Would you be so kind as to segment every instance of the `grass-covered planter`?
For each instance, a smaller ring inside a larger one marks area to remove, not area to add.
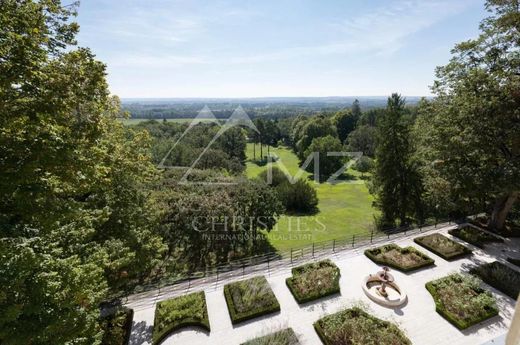
[[[266,279],[262,276],[257,276],[249,279],[228,284],[224,286],[224,294],[230,317],[233,324],[235,324],[264,315],[276,312],[280,310],[280,306]]]
[[[242,345],[298,345],[300,344],[296,335],[292,328],[288,328],[270,334],[253,339],[241,344]]]
[[[367,313],[358,307],[348,309],[323,317],[314,323],[314,327],[322,342],[326,345],[361,344],[396,345],[411,345],[412,343],[400,329],[394,324],[377,318]]]
[[[408,247],[402,248],[394,244],[389,244],[379,247],[365,250],[365,255],[377,264],[388,266],[404,272],[408,272],[433,265],[435,261],[428,256],[413,247]]]
[[[471,254],[472,252],[470,249],[454,241],[447,237],[437,233],[428,235],[414,238],[414,242],[418,244],[446,260],[453,260]]]
[[[455,273],[439,279],[426,283],[426,288],[432,296],[435,302],[437,312],[456,327],[462,330],[495,316],[498,315],[498,311],[495,298],[487,291],[480,287],[480,280],[470,275]]]
[[[130,336],[134,311],[128,308],[121,307],[116,309],[113,313],[108,314],[101,319],[101,327],[104,331],[102,341],[102,345],[124,345],[128,344]]]
[[[193,326],[201,327],[209,332],[210,328],[205,296],[204,292],[197,292],[160,302],[156,306],[152,339],[154,345],[158,344],[173,332],[184,327]]]
[[[495,262],[488,263],[475,267],[470,270],[470,273],[474,274],[481,278],[484,282],[516,300],[518,298],[520,291],[520,272],[517,271],[499,262],[495,261]]]
[[[498,237],[471,226],[468,226],[460,228],[454,229],[448,231],[449,234],[458,238],[479,248],[484,248],[485,243],[502,242],[504,241]]]
[[[292,277],[287,278],[286,281],[287,286],[298,303],[304,303],[318,299],[327,296],[335,294],[340,292],[339,280],[340,278],[340,270],[331,260],[325,260],[319,262],[306,264],[292,269]]]

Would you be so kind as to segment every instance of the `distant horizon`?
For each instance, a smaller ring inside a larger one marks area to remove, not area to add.
[[[144,97],[120,97],[121,101],[126,101],[130,100],[134,101],[145,100],[149,101],[152,100],[173,100],[171,101],[180,100],[254,100],[267,100],[274,99],[272,100],[295,99],[338,99],[336,100],[345,99],[343,100],[352,99],[384,99],[389,97],[391,95],[351,95],[347,96],[265,96],[235,97],[231,96],[215,97]],[[402,97],[407,98],[412,98],[416,99],[425,98],[430,99],[435,96],[429,95],[407,95],[401,94]]]

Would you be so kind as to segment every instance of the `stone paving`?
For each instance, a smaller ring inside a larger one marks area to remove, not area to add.
[[[408,273],[391,270],[397,282],[408,293],[408,302],[402,307],[391,309],[380,306],[370,301],[363,292],[361,286],[362,279],[367,275],[378,271],[380,267],[364,256],[363,252],[368,246],[319,258],[331,258],[341,270],[340,286],[342,295],[336,295],[299,306],[285,284],[285,279],[290,276],[290,267],[271,272],[267,279],[280,304],[281,309],[279,313],[265,316],[232,326],[223,294],[223,285],[233,280],[225,281],[221,284],[208,286],[205,290],[211,330],[210,334],[197,328],[187,328],[177,331],[164,340],[161,344],[217,344],[236,345],[256,337],[287,327],[293,328],[302,344],[321,344],[312,324],[320,318],[356,304],[368,305],[369,312],[378,317],[398,324],[405,332],[413,344],[420,345],[480,345],[507,333],[514,311],[515,301],[489,286],[483,284],[497,299],[500,315],[464,330],[460,331],[436,313],[433,299],[424,286],[427,282],[456,271],[466,271],[470,265],[497,260],[505,262],[508,252],[517,250],[515,257],[519,257],[520,239],[506,239],[505,243],[489,244],[484,251],[447,234],[448,230],[455,226],[449,226],[426,233],[439,232],[473,249],[475,253],[469,257],[448,262],[413,242],[413,238],[420,235],[407,236],[390,242],[403,246],[413,246],[435,260],[435,266]],[[166,294],[159,297],[151,297],[144,301],[135,301],[126,305],[135,311],[130,345],[151,344],[151,336],[156,302],[176,296]],[[514,269],[518,267],[505,263]]]

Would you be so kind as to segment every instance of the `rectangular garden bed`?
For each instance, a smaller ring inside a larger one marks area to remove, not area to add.
[[[241,344],[242,345],[299,345],[298,339],[292,328],[288,328],[264,336],[253,339]]]
[[[470,273],[474,274],[481,278],[484,282],[516,300],[520,292],[520,272],[517,271],[499,262],[495,261],[490,263],[484,264],[476,267],[470,270]]]
[[[189,326],[197,326],[202,328],[209,332],[210,328],[205,296],[204,292],[197,292],[160,302],[156,306],[152,339],[154,345],[158,344],[173,332],[181,328]]]
[[[434,264],[434,260],[413,247],[402,248],[394,244],[389,244],[379,247],[365,250],[365,255],[373,261],[378,264],[387,266],[406,272],[429,266]]]
[[[340,292],[339,280],[340,278],[340,270],[332,261],[328,260],[306,264],[292,269],[292,277],[286,278],[286,283],[289,289],[298,303],[303,303],[311,301],[330,295],[335,294]]]
[[[412,343],[400,329],[394,324],[377,318],[367,313],[358,307],[341,311],[324,317],[318,320],[314,325],[315,330],[322,341],[325,345],[362,344],[395,345],[411,345]]]
[[[449,230],[448,233],[466,242],[474,245],[480,248],[484,248],[485,243],[502,242],[504,241],[498,237],[471,226],[466,226],[466,227],[455,229]]]
[[[506,219],[505,225],[503,230],[498,231],[488,226],[489,220],[489,216],[481,216],[468,222],[476,226],[497,234],[504,237],[520,237],[520,225],[518,222],[514,222]]]
[[[437,312],[456,327],[459,329],[465,329],[471,326],[498,315],[498,311],[495,298],[487,291],[480,287],[480,280],[473,276],[466,274],[455,273],[445,277],[426,283],[426,288],[432,296],[435,302]]]
[[[132,309],[122,307],[117,309],[112,313],[108,314],[101,319],[101,327],[104,331],[102,341],[102,345],[124,345],[128,344],[130,336],[132,324],[133,314],[134,314]]]
[[[258,276],[249,279],[228,284],[224,286],[224,293],[230,317],[233,324],[239,323],[248,320],[264,315],[276,312],[280,310],[279,304],[266,279],[262,276]]]
[[[447,237],[437,233],[432,234],[420,237],[414,238],[414,242],[422,246],[427,249],[446,260],[452,260],[471,254],[472,252],[470,249],[452,240]]]

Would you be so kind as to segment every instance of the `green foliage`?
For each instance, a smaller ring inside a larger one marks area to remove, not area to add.
[[[129,341],[131,331],[133,315],[133,309],[123,308],[118,308],[111,313],[102,318],[101,323],[101,327],[103,331],[103,337],[101,343],[103,345],[127,345]]]
[[[374,167],[374,161],[369,157],[365,156],[361,156],[356,162],[354,165],[354,169],[364,174],[365,173],[370,172]]]
[[[189,326],[198,326],[210,332],[210,327],[206,303],[205,293],[201,291],[178,297],[164,301],[158,303],[156,307],[152,340],[154,345],[158,344],[174,331]]]
[[[409,272],[425,267],[430,266],[434,264],[434,260],[429,257],[425,254],[412,247],[408,247],[402,248],[394,244],[389,244],[379,247],[365,250],[365,255],[377,264],[388,266],[404,272]]]
[[[343,148],[339,140],[332,136],[329,135],[324,137],[315,138],[305,152],[305,156],[308,157],[314,154],[317,154],[318,168],[320,182],[329,178],[341,168],[342,168],[345,157],[334,155],[329,155],[329,153],[338,152],[342,152]],[[311,172],[315,170],[316,159],[314,163],[307,166],[307,170]]]
[[[358,115],[354,115],[351,110],[344,110],[338,112],[333,116],[332,121],[333,125],[335,126],[337,131],[337,136],[342,144],[348,136],[355,128],[358,121]]]
[[[322,116],[316,116],[309,119],[303,118],[298,118],[294,128],[295,133],[294,138],[296,145],[296,153],[300,160],[304,160],[308,157],[307,152],[309,147],[313,141],[315,139],[329,136],[336,137],[337,133],[336,129],[329,118]]]
[[[455,326],[459,329],[465,329],[473,325],[498,315],[498,311],[495,298],[487,291],[480,288],[480,281],[471,275],[455,273],[448,276],[426,283],[426,288],[432,296],[435,302],[437,312]]]
[[[363,152],[363,154],[370,157],[374,157],[375,153],[376,145],[376,140],[377,132],[376,128],[367,125],[363,125],[358,127],[349,134],[346,141],[347,149],[348,151],[359,152]]]
[[[409,218],[417,219],[421,223],[424,217],[421,203],[422,185],[421,178],[418,172],[417,165],[412,156],[414,149],[411,142],[409,123],[403,118],[405,101],[399,94],[393,94],[388,99],[387,109],[383,116],[378,119],[377,128],[377,134],[376,163],[372,177],[373,190],[376,195],[376,204],[382,212],[380,227],[394,226],[396,219],[400,219],[400,225],[405,225],[409,223]]]
[[[253,339],[241,344],[242,345],[298,345],[299,343],[298,339],[292,328],[287,328],[270,334]]]
[[[436,254],[446,260],[452,260],[468,255],[472,253],[472,251],[466,247],[438,233],[428,235],[414,238],[414,242],[422,246]]]
[[[465,227],[449,230],[449,234],[461,239],[462,240],[474,245],[480,248],[484,248],[485,243],[502,242],[504,241],[500,238],[495,236],[478,229],[471,226],[465,226]]]
[[[470,270],[470,273],[478,276],[486,283],[492,286],[515,300],[518,298],[520,291],[520,272],[517,271],[497,261],[480,265]]]
[[[312,213],[317,211],[318,199],[316,189],[303,179],[299,179],[294,183],[286,182],[278,186],[276,189],[278,196],[285,208],[286,212],[303,214],[308,213]]]
[[[339,280],[340,278],[340,270],[334,263],[329,260],[325,260],[315,263],[311,263],[297,267],[292,269],[292,277],[286,278],[286,284],[299,304],[311,301],[340,292]]]
[[[395,325],[389,322],[377,318],[367,313],[358,307],[344,310],[334,314],[323,317],[314,323],[314,327],[320,338],[325,345],[360,344],[399,345],[411,345],[412,343],[400,329]]]
[[[277,167],[272,167],[262,171],[258,176],[258,178],[267,184],[275,188],[281,185],[289,182],[288,176],[279,168]]]
[[[232,323],[235,324],[264,315],[276,312],[280,310],[280,306],[265,277],[261,276],[257,276],[249,279],[228,284],[224,286],[224,293],[228,309]]]

